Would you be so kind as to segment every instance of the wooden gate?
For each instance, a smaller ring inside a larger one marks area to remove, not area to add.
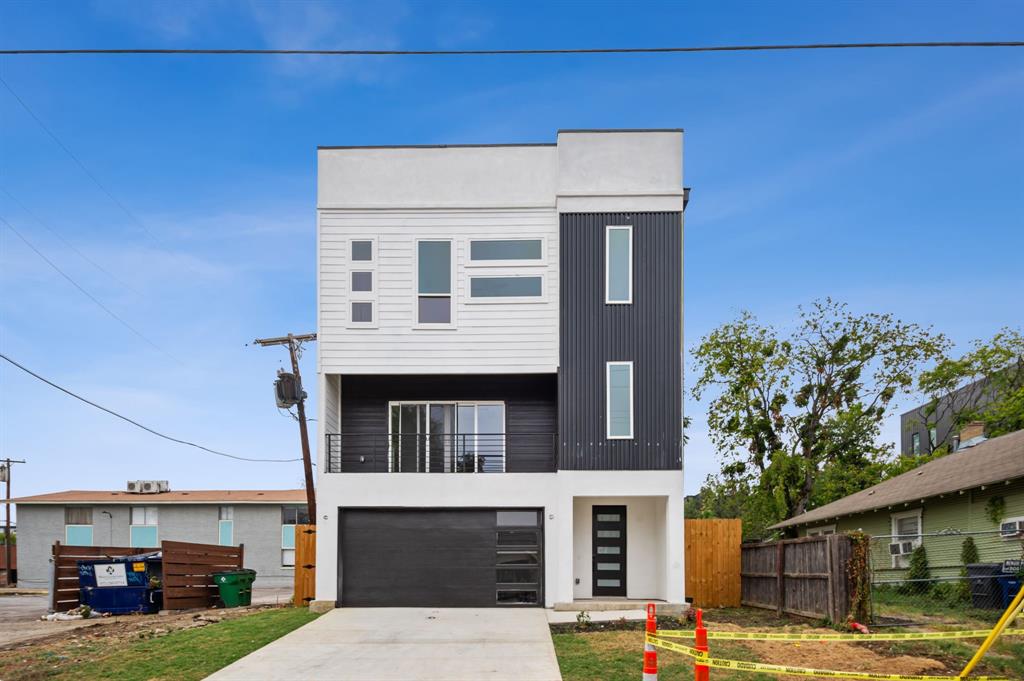
[[[306,606],[315,598],[316,529],[316,525],[297,525],[295,529],[295,559],[294,582],[294,603],[295,607]]]
[[[740,576],[742,527],[740,519],[697,519],[684,521],[685,571],[685,594],[696,607],[739,607],[741,598],[741,580]]]
[[[844,622],[849,611],[851,590],[848,566],[852,551],[852,540],[846,535],[828,535],[745,545],[742,549],[742,605],[775,610],[779,614],[786,613],[815,618],[828,618],[834,623]]]

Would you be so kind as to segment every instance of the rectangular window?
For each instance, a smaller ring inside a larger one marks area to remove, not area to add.
[[[451,324],[452,280],[452,264],[451,241],[418,241],[417,246],[417,265],[418,323],[423,324]]]
[[[351,240],[351,260],[359,262],[373,262],[373,240]]]
[[[633,362],[608,362],[606,366],[606,379],[607,439],[633,439]]]
[[[500,240],[470,240],[470,261],[474,263],[499,264],[531,264],[540,263],[543,258],[543,241],[539,239],[504,239]]]
[[[65,507],[65,525],[93,525],[92,515],[93,509],[90,507]]]
[[[835,525],[831,525],[827,526],[824,526],[808,529],[806,533],[807,537],[832,535],[835,534]]]
[[[929,442],[930,450],[934,450],[937,445],[937,430],[934,426],[929,429]]]
[[[373,271],[352,271],[352,281],[351,290],[354,292],[373,292]]]
[[[540,298],[543,294],[543,276],[472,276],[470,280],[470,297],[475,299],[486,298]]]
[[[366,301],[355,301],[351,303],[352,308],[351,321],[354,323],[373,323],[373,303]]]
[[[93,527],[90,525],[86,526],[74,525],[66,525],[65,544],[72,546],[93,546]]]
[[[308,509],[297,507],[282,507],[281,543],[281,563],[283,567],[294,567],[295,561],[295,524],[309,524]]]
[[[922,523],[922,509],[917,509],[911,511],[891,514],[891,532],[893,536],[889,542],[897,544],[910,543],[913,548],[921,545]],[[900,551],[902,553],[892,555],[892,567],[898,569],[909,567],[910,553]]]
[[[223,546],[234,546],[233,529],[233,507],[229,506],[219,506],[218,529],[218,543]]]
[[[912,433],[912,444],[911,451],[914,456],[920,455],[921,451],[921,439],[919,433]]]
[[[510,510],[508,511],[496,511],[496,522],[499,527],[513,527],[517,526],[526,527],[534,527],[538,526],[538,512],[533,510],[527,511]]]
[[[633,246],[632,241],[632,226],[607,226],[606,230],[605,255],[605,303],[610,304],[632,304],[632,280],[633,276],[632,255]]]
[[[130,545],[133,547],[150,548],[159,546],[158,533],[158,509],[154,506],[133,506],[130,510]]]

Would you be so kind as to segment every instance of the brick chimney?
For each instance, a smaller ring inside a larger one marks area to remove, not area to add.
[[[959,436],[959,442],[964,443],[980,436],[984,436],[985,432],[985,424],[981,421],[973,421],[966,424],[961,430]]]

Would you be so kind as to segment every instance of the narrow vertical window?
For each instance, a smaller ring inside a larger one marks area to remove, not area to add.
[[[281,567],[295,567],[295,532],[297,524],[309,524],[308,512],[304,509],[297,507],[282,507],[281,541]]]
[[[417,319],[420,324],[451,324],[452,280],[452,268],[451,241],[419,241],[417,256]]]
[[[633,439],[633,362],[608,362],[606,366],[606,385],[607,439]]]
[[[633,289],[632,281],[633,277],[632,256],[632,226],[606,226],[605,253],[605,303],[610,304],[631,304]]]
[[[223,546],[234,546],[233,527],[233,507],[229,506],[219,506],[218,533],[218,543]]]
[[[916,456],[921,454],[921,439],[919,433],[912,433],[912,441],[911,448],[912,454]]]

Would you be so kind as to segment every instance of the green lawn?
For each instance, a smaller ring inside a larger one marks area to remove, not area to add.
[[[73,680],[114,679],[118,681],[199,680],[274,640],[315,619],[318,615],[309,613],[308,609],[287,607],[263,611],[197,628],[176,631],[150,638],[125,642],[107,642],[98,640],[65,649],[48,648],[1,670],[0,677],[7,681],[26,681],[40,679]]]
[[[584,633],[560,633],[552,635],[560,668],[564,681],[638,681],[642,672],[642,654],[644,642],[644,631],[600,631]],[[659,681],[677,681],[693,679],[693,661],[679,654],[658,651]],[[715,650],[716,656],[731,659],[748,661],[753,660],[748,649],[722,641],[716,643]],[[715,681],[765,681],[766,675],[715,669],[712,674]]]

